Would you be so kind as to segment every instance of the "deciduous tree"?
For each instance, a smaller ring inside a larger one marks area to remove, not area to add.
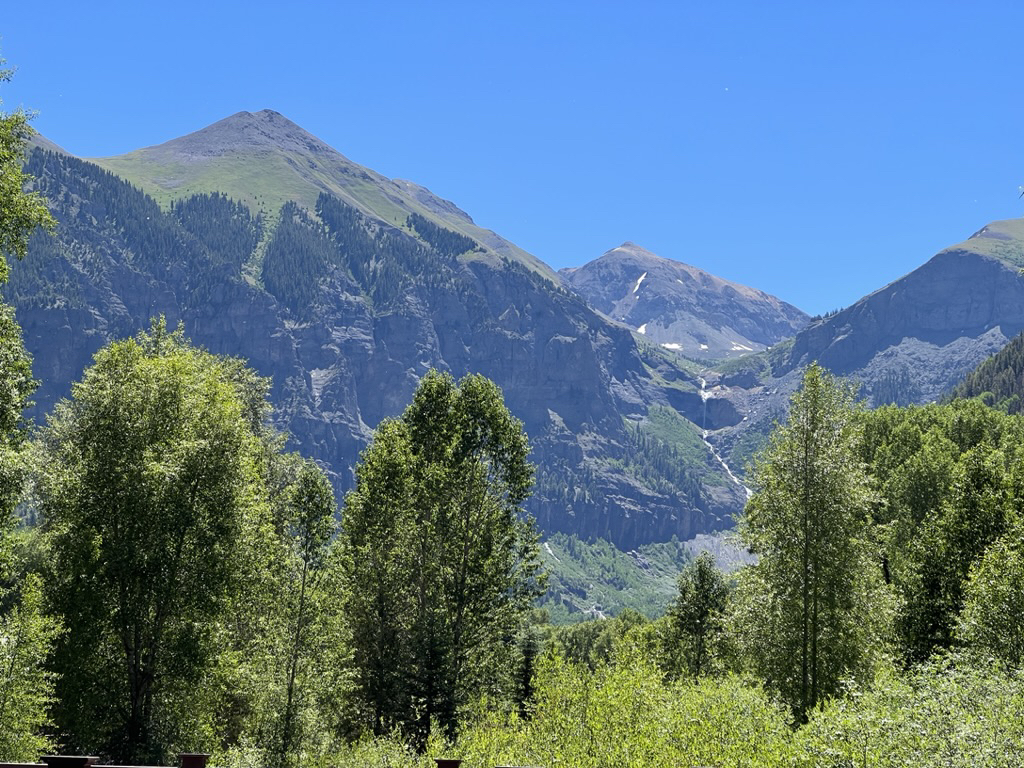
[[[529,449],[521,424],[508,413],[498,387],[480,375],[469,375],[457,383],[448,375],[432,372],[423,378],[412,402],[400,419],[382,423],[358,466],[356,488],[347,496],[343,516],[347,618],[351,627],[357,683],[370,725],[379,733],[400,725],[414,741],[424,744],[432,718],[453,735],[459,709],[472,694],[489,688],[510,695],[514,682],[509,674],[516,630],[538,589],[537,537],[530,521],[523,519],[519,505],[531,490],[532,468],[526,459]]]
[[[869,546],[869,514],[872,497],[867,476],[855,453],[857,434],[852,389],[813,364],[804,375],[802,388],[792,397],[788,423],[778,428],[754,469],[757,491],[748,504],[739,529],[745,542],[759,558],[757,564],[747,568],[741,580],[739,633],[750,665],[791,707],[797,719],[803,721],[819,702],[836,693],[844,679],[866,677],[875,653],[884,648],[883,632],[888,623],[889,603],[880,578],[880,567]]]
[[[55,712],[68,749],[102,753],[121,761],[155,764],[168,758],[169,749],[203,730],[200,686],[215,656],[216,622],[222,617],[235,584],[247,515],[259,513],[265,383],[237,360],[220,358],[188,345],[181,330],[168,332],[161,321],[137,338],[115,342],[100,350],[67,401],[59,404],[43,435],[46,457],[40,500],[54,568],[48,583],[50,602],[67,627],[54,652],[60,700]]]
[[[31,360],[24,347],[13,309],[0,301],[0,758],[11,760],[33,760],[50,742],[42,733],[54,681],[43,665],[58,629],[58,624],[43,615],[39,579],[34,575],[26,575],[18,565],[12,539],[14,508],[21,498],[27,471],[24,451],[27,429],[22,414],[37,383],[32,379]],[[19,110],[12,113],[0,112],[0,284],[7,281],[6,255],[25,256],[29,235],[39,226],[53,228],[53,220],[42,199],[24,189],[31,179],[22,170],[25,142],[32,133],[25,111]],[[13,73],[0,58],[0,82],[7,82]]]

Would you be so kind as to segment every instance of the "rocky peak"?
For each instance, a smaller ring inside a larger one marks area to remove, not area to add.
[[[807,323],[807,316],[796,308],[761,291],[720,278],[696,267],[659,256],[629,240],[581,268],[561,270],[564,282],[613,319],[626,324],[666,348],[691,357],[706,358],[732,357],[759,350],[793,334]]]
[[[283,151],[340,156],[338,152],[316,137],[274,110],[265,109],[258,112],[241,111],[190,134],[140,151],[149,152],[171,153],[188,158],[212,158],[230,154],[263,153]]]

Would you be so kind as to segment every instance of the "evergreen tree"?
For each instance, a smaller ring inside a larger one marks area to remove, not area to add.
[[[789,705],[800,722],[821,702],[838,692],[844,679],[866,679],[876,653],[883,649],[882,637],[887,621],[888,605],[877,564],[869,552],[869,515],[873,498],[866,473],[855,452],[858,436],[851,388],[835,380],[815,364],[805,372],[802,388],[792,398],[788,424],[777,429],[755,466],[754,479],[758,490],[748,504],[739,529],[744,541],[759,558],[757,564],[746,569],[740,584],[738,630],[748,663]]]
[[[728,596],[728,588],[721,572],[715,565],[714,558],[709,552],[702,552],[697,558],[683,569],[678,580],[678,595],[669,612],[679,646],[678,651],[682,658],[683,671],[695,680],[715,669],[716,657],[724,630],[724,620]]]

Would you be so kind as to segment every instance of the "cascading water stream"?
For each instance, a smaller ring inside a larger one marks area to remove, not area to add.
[[[709,431],[706,427],[707,407],[707,402],[710,395],[706,388],[706,381],[703,377],[699,377],[700,385],[700,396],[703,404],[702,425],[701,423],[702,435],[702,439],[715,459],[720,463],[730,479],[744,491],[748,500],[753,495],[751,490],[743,484],[733,472],[714,446],[708,439]]]

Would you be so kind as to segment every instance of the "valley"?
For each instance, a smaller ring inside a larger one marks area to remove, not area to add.
[[[32,414],[40,424],[102,345],[140,331],[158,314],[212,352],[243,357],[272,382],[275,425],[290,437],[288,445],[324,465],[340,499],[352,486],[352,468],[377,424],[401,411],[426,370],[484,374],[499,384],[514,415],[524,422],[535,452],[536,491],[525,507],[544,533],[611,545],[621,553],[729,530],[751,492],[744,484],[749,462],[784,413],[804,366],[815,360],[859,384],[870,405],[924,403],[942,396],[969,371],[1024,328],[1024,224],[996,221],[899,280],[824,318],[812,318],[776,298],[624,242],[586,265],[558,273],[499,235],[479,227],[465,211],[412,182],[392,180],[352,162],[275,111],[237,114],[180,139],[117,157],[83,161],[40,139],[27,165],[58,221],[57,234],[33,237],[30,258],[13,264],[5,298],[15,306],[41,385]],[[585,612],[587,600],[554,591],[552,601]],[[636,584],[644,584],[648,570],[635,567]]]

